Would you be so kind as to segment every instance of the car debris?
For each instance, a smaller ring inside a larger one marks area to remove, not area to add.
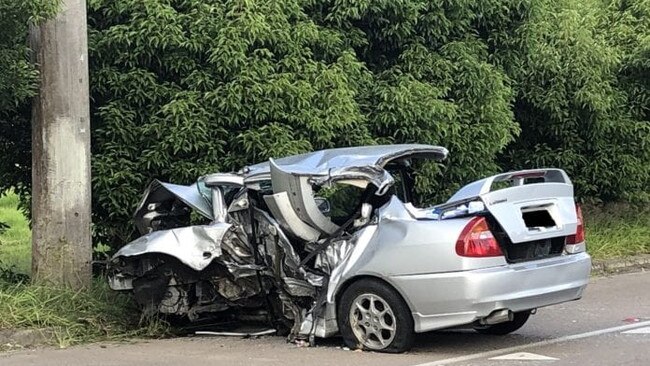
[[[259,337],[261,336],[274,334],[278,331],[275,329],[268,329],[259,331],[251,332],[234,332],[218,331],[220,332],[214,331],[197,331],[193,333],[196,335],[208,335],[212,336],[235,337],[240,337],[244,338]]]
[[[120,291],[131,291],[145,313],[181,316],[194,321],[216,316],[243,321],[256,319],[266,321],[296,344],[314,344],[316,337],[327,337],[341,333],[348,347],[400,353],[410,347],[413,333],[475,323],[477,331],[498,334],[520,328],[535,308],[580,298],[587,283],[591,258],[586,254],[581,223],[568,176],[560,169],[542,169],[505,173],[468,184],[442,205],[420,208],[415,206],[413,163],[420,160],[443,161],[448,153],[445,147],[409,144],[339,148],[286,157],[242,168],[236,173],[217,173],[200,177],[196,183],[186,186],[155,181],[150,184],[135,212],[135,222],[141,236],[117,251],[108,266],[110,288]],[[492,189],[493,184],[506,188]]]

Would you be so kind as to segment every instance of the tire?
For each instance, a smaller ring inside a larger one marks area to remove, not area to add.
[[[523,312],[518,312],[513,314],[513,320],[501,323],[491,325],[479,326],[473,327],[477,332],[482,334],[497,335],[505,335],[513,332],[521,328],[527,321],[531,315],[531,311],[525,311]]]
[[[377,280],[367,279],[362,279],[350,285],[340,297],[337,312],[338,323],[345,345],[352,349],[361,349],[380,352],[395,353],[405,352],[411,348],[414,338],[414,323],[410,309],[400,295],[390,286]]]

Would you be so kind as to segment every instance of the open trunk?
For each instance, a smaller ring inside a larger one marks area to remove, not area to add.
[[[514,262],[540,259],[562,254],[567,236],[576,234],[578,223],[572,185],[566,173],[559,169],[541,169],[512,172],[493,176],[469,184],[457,192],[444,206],[450,207],[479,200],[484,204],[492,231],[502,247],[509,262]]]

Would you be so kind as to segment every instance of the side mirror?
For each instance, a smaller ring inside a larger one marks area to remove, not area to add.
[[[314,200],[319,210],[322,214],[327,214],[331,212],[331,205],[329,201],[325,198],[321,197],[314,197]]]
[[[354,221],[353,227],[357,227],[363,226],[365,225],[370,221],[372,213],[372,205],[368,203],[363,203],[361,207],[360,217]]]

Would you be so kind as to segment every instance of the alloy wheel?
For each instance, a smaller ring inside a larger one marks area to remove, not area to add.
[[[378,295],[365,293],[356,297],[352,303],[349,316],[351,327],[355,336],[363,346],[369,349],[381,350],[389,346],[395,337],[396,331],[396,320],[394,312],[385,300]]]

